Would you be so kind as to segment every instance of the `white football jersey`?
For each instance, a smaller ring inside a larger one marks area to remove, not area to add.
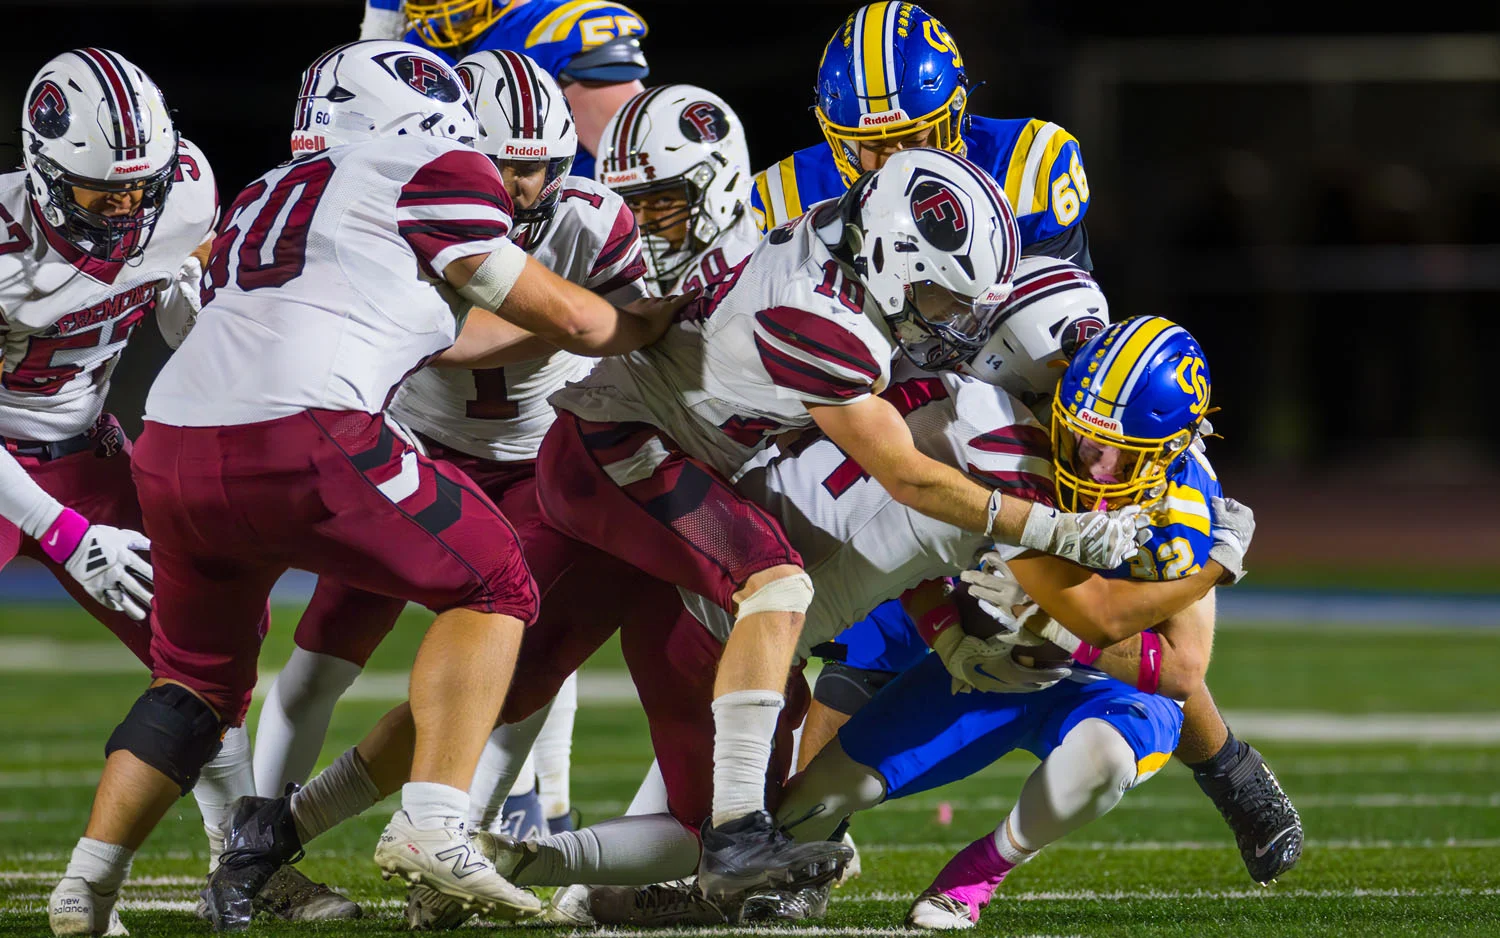
[[[194,328],[155,381],[146,404],[146,419],[174,426],[232,426],[280,418],[309,408],[380,413],[406,375],[451,345],[469,304],[441,281],[441,272],[457,258],[490,252],[504,246],[512,223],[511,203],[493,163],[473,149],[447,139],[410,135],[371,140],[332,148],[282,164],[248,186],[233,203],[203,278],[204,307]]]
[[[732,225],[720,234],[711,246],[694,258],[669,292],[673,295],[704,289],[722,281],[732,274],[734,268],[749,257],[761,240],[761,232],[750,213],[746,212]]]
[[[101,414],[114,367],[132,332],[169,290],[188,256],[211,235],[219,211],[213,172],[201,151],[185,139],[180,145],[178,171],[144,253],[127,263],[101,260],[82,253],[40,217],[26,188],[24,171],[0,175],[0,371],[0,436],[50,442],[65,439],[89,429]]]
[[[799,643],[798,656],[805,659],[811,647],[829,640],[882,603],[929,578],[954,575],[974,565],[978,553],[991,548],[991,541],[984,535],[941,522],[899,504],[836,445],[821,435],[793,445],[790,452],[749,470],[736,483],[737,490],[773,513],[800,554],[814,585],[814,596]],[[1024,406],[997,387],[951,372],[904,380],[882,394],[902,413],[919,451],[1013,497],[1055,504],[1049,435]],[[727,637],[731,617],[718,606],[692,594],[683,593],[691,611],[716,634]]]
[[[460,452],[497,461],[532,460],[557,413],[546,399],[567,383],[586,376],[598,360],[560,351],[546,357],[494,369],[425,368],[404,382],[391,407],[391,414],[405,425]],[[569,176],[550,225],[520,225],[514,239],[538,261],[563,278],[593,290],[619,306],[647,296],[639,236],[633,214],[618,194],[592,180]]]
[[[832,222],[824,231],[836,232],[839,224],[824,212],[813,211],[767,235],[735,276],[714,286],[682,312],[680,320],[655,344],[627,355],[605,358],[588,377],[552,395],[553,404],[588,421],[640,421],[660,428],[687,453],[707,462],[728,479],[780,432],[813,425],[805,404],[845,405],[861,400],[887,386],[894,345],[876,304],[831,254],[816,225]]]

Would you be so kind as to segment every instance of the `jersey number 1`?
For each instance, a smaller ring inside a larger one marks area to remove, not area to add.
[[[508,400],[508,389],[503,368],[478,369],[472,372],[475,386],[475,397],[467,401],[465,407],[465,416],[472,419],[499,420],[513,419],[518,416],[519,410],[518,405]]]

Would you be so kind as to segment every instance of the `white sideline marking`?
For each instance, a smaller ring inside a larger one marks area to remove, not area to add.
[[[1352,795],[1317,795],[1299,796],[1293,800],[1297,808],[1363,808],[1372,809],[1395,808],[1500,808],[1500,793],[1477,794],[1449,793],[1368,793]],[[906,813],[923,813],[936,812],[943,801],[956,810],[1009,811],[1015,804],[1015,797],[994,797],[935,799],[924,797],[916,800],[903,799],[881,804],[877,810]],[[1201,805],[1203,798],[1197,795],[1159,796],[1132,793],[1123,798],[1114,810],[1173,810]]]
[[[1500,849],[1500,839],[1446,839],[1395,840],[1307,840],[1304,845],[1306,850],[1355,851],[1434,849]],[[1234,848],[1231,840],[1219,841],[1061,841],[1048,846],[1047,851],[1114,852],[1118,851],[1135,852],[1218,851]],[[861,853],[890,853],[933,852],[952,854],[967,846],[969,842],[907,844],[897,843],[858,843]]]
[[[1221,890],[1130,890],[1108,891],[1081,890],[1042,891],[1006,893],[997,891],[992,907],[1006,900],[1029,902],[1066,901],[1175,900],[1267,899],[1400,898],[1476,896],[1500,895],[1500,888],[1410,889],[1374,889],[1358,888],[1347,890],[1284,889],[1273,886],[1255,890],[1243,889]],[[917,893],[897,893],[875,892],[861,895],[833,896],[832,901],[864,903],[875,902],[910,902],[916,899]]]

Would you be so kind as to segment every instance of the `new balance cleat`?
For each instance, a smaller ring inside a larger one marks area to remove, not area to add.
[[[1224,772],[1193,773],[1198,785],[1213,802],[1231,829],[1246,869],[1254,881],[1266,886],[1292,868],[1300,859],[1303,843],[1303,830],[1299,814],[1258,751],[1246,743],[1243,747],[1239,760]]]
[[[274,799],[255,796],[239,797],[231,807],[230,829],[219,865],[209,877],[207,885],[200,893],[213,928],[218,931],[233,931],[247,929],[255,910],[254,899],[280,868],[301,858],[302,849],[291,811],[291,795],[298,787],[289,783],[286,795]]]
[[[696,884],[684,880],[638,887],[622,886],[594,886],[589,891],[589,911],[596,924],[644,927],[697,926],[728,924],[730,919],[721,906],[705,898]]]
[[[832,882],[851,858],[853,850],[842,842],[825,840],[802,842],[793,841],[785,831],[775,826],[770,814],[762,809],[718,827],[706,822],[700,830],[702,849],[698,880],[699,888],[705,897],[721,907],[737,906],[748,893],[768,889],[793,890]]]
[[[49,925],[54,936],[129,936],[128,932],[121,921],[115,908],[119,892],[105,894],[97,891],[82,877],[64,877],[50,895],[48,906]]]
[[[374,853],[374,860],[386,879],[397,878],[413,886],[422,886],[433,892],[458,901],[461,911],[482,913],[501,920],[510,920],[534,917],[542,911],[541,901],[532,893],[516,887],[497,871],[495,863],[485,852],[484,846],[471,837],[461,820],[454,818],[450,826],[429,830],[417,829],[404,810],[397,810],[383,832]]]
[[[478,911],[469,904],[424,885],[414,885],[408,889],[407,918],[408,926],[414,930],[445,930],[459,927]],[[505,836],[476,831],[471,837],[471,842],[495,867],[497,873],[508,880],[514,878],[515,874],[535,859],[536,851],[530,842],[522,843]]]
[[[753,893],[745,898],[741,906],[738,921],[744,923],[783,921],[788,922],[818,920],[826,917],[832,883],[789,890],[766,890]]]
[[[358,904],[322,883],[312,881],[293,866],[284,865],[270,877],[253,901],[253,911],[274,916],[285,921],[299,922],[349,920],[360,918],[363,911]]]

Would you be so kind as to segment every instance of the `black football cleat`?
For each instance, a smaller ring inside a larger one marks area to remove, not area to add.
[[[254,900],[274,874],[285,864],[295,862],[302,857],[302,848],[291,813],[291,795],[298,787],[290,784],[286,794],[278,798],[247,796],[238,798],[231,807],[230,829],[219,865],[200,894],[206,905],[209,919],[215,931],[238,931],[248,928],[254,912]]]
[[[1193,773],[1198,785],[1213,802],[1233,832],[1244,863],[1253,881],[1266,886],[1292,868],[1300,859],[1303,843],[1303,830],[1299,814],[1258,751],[1245,743],[1239,759],[1231,768],[1221,772]]]
[[[825,840],[797,842],[775,824],[770,814],[762,809],[716,828],[711,822],[705,822],[700,831],[702,846],[698,883],[704,897],[721,907],[738,907],[742,899],[752,891],[771,889],[791,891],[830,883],[852,857],[852,850],[842,842]]]

